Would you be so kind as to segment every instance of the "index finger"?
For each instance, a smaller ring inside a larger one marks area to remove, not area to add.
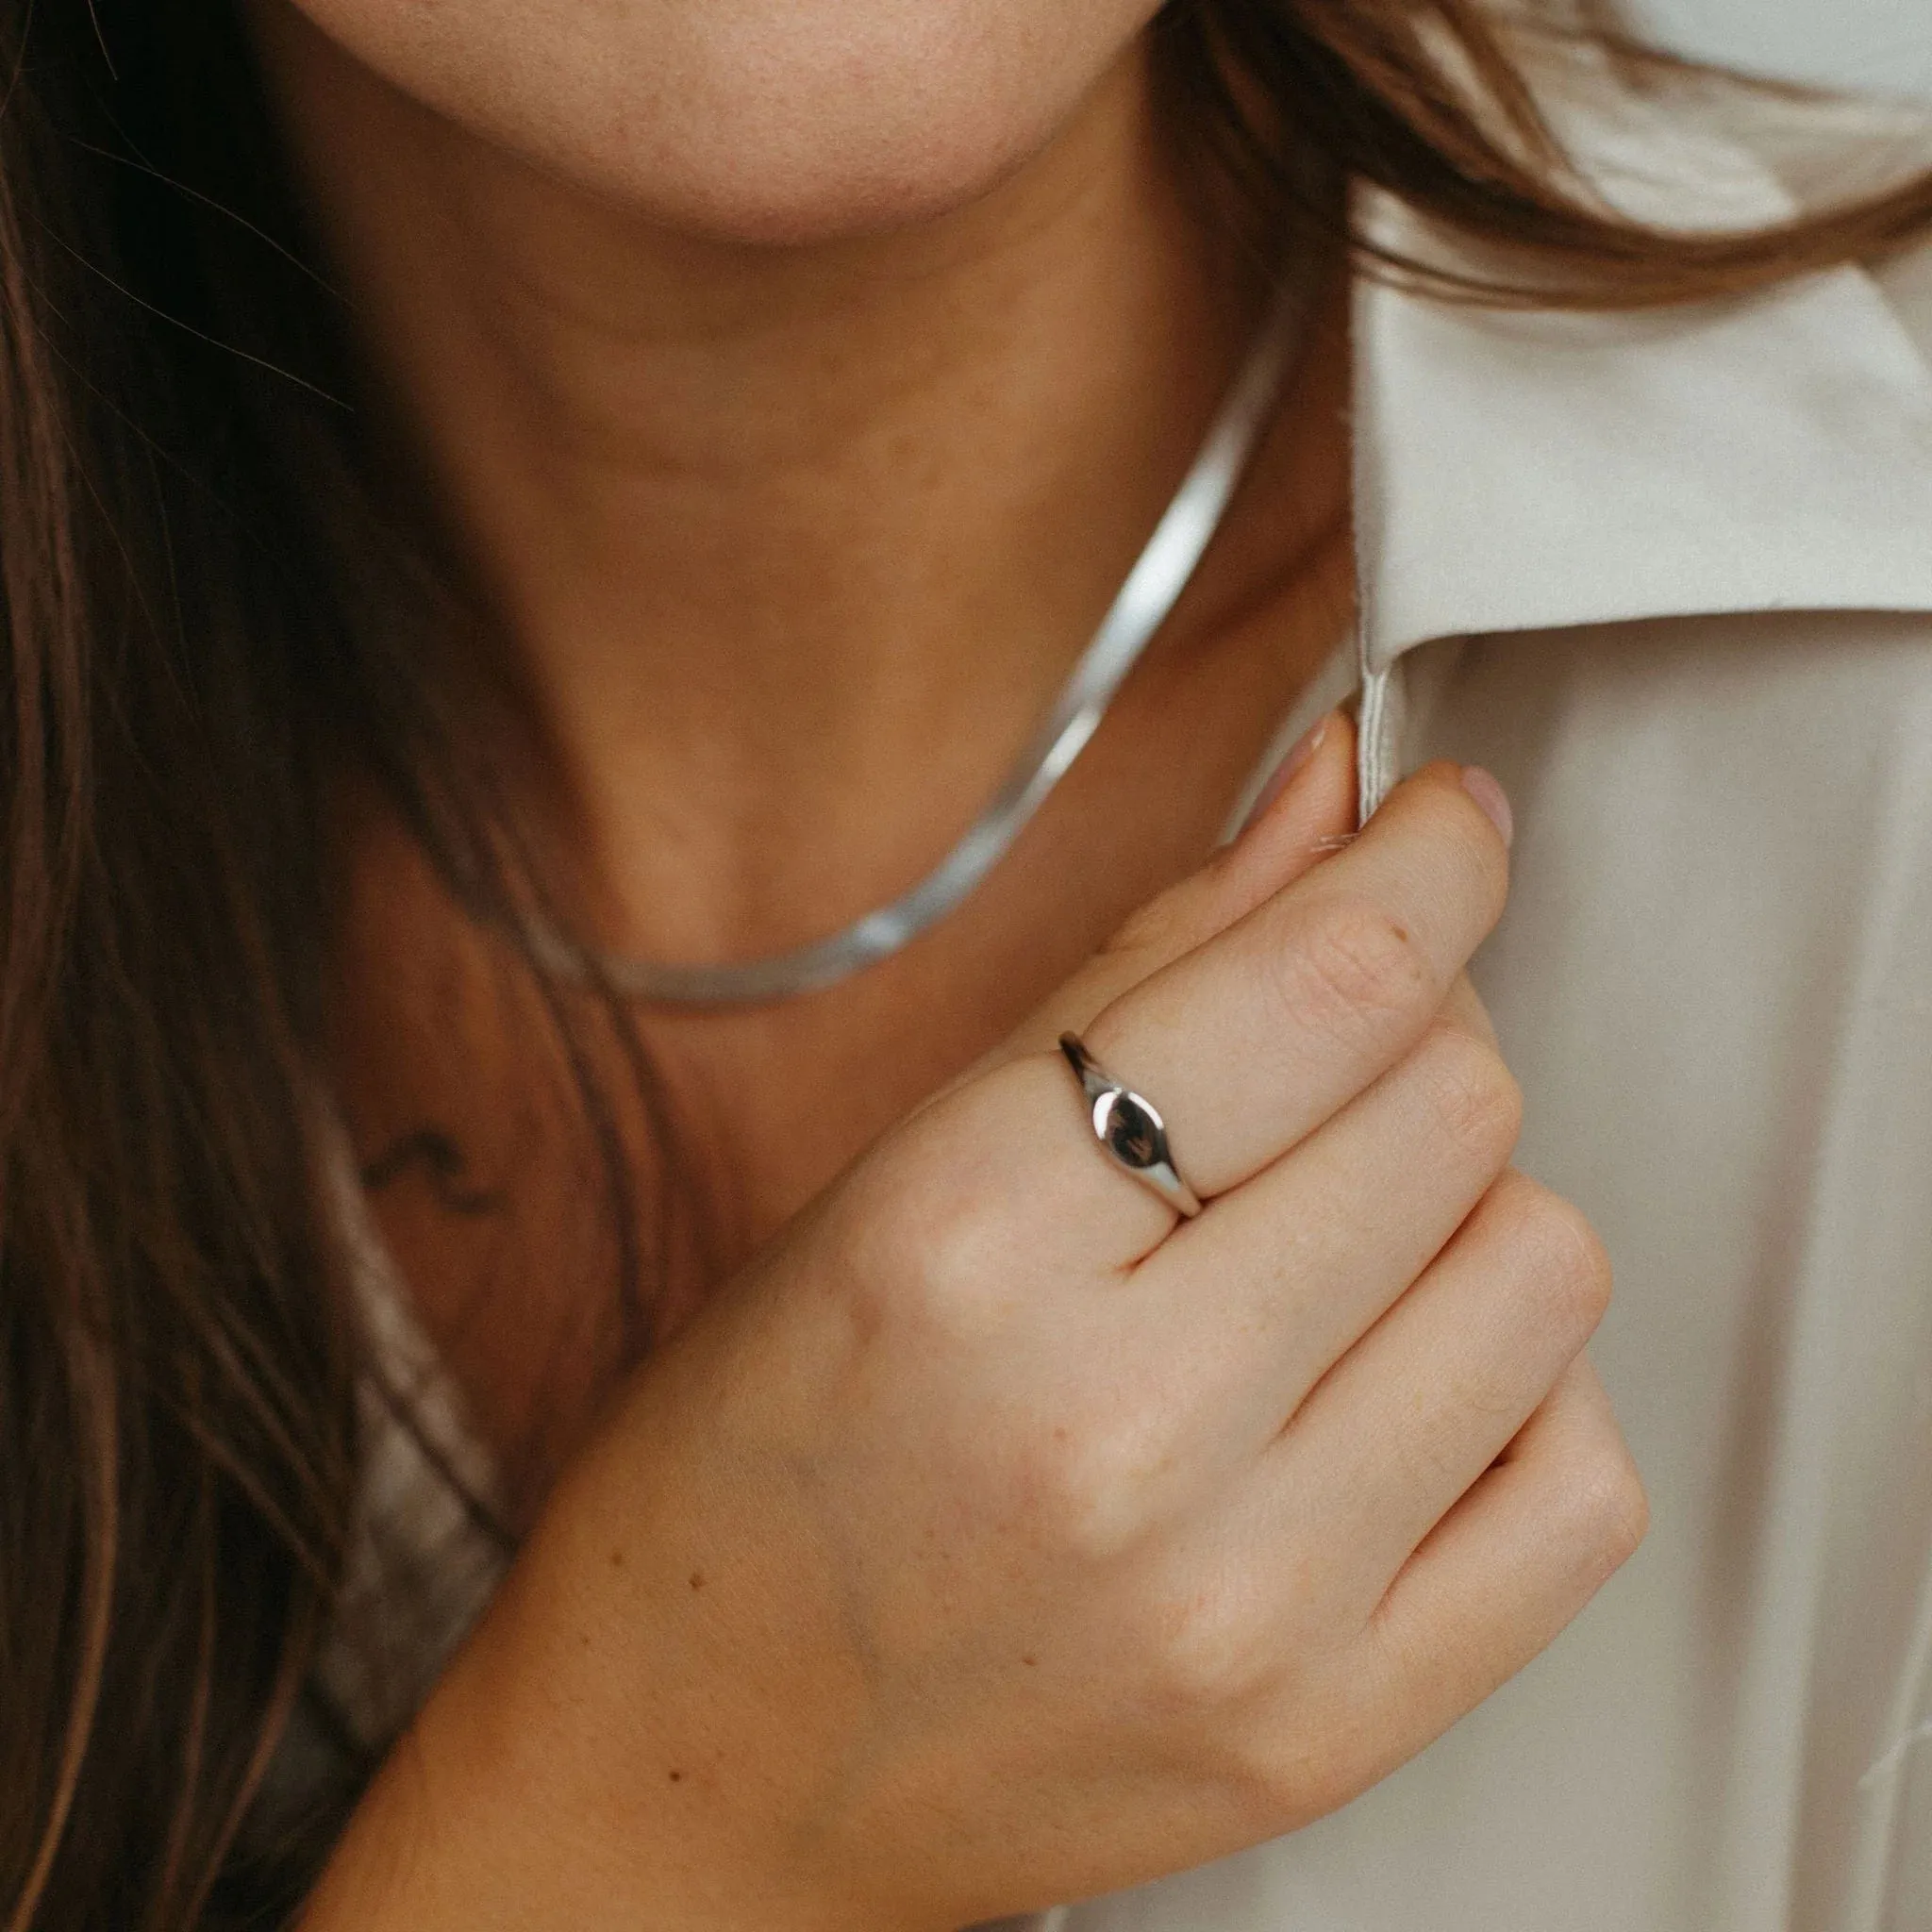
[[[1273,801],[1257,806],[1239,836],[1220,847],[1201,868],[1136,910],[1105,945],[1074,974],[991,1058],[1004,1059],[1051,1048],[1065,1029],[1083,1033],[1098,1014],[1122,993],[1231,926],[1278,891],[1352,841],[1356,817],[1356,740],[1353,720],[1338,709],[1318,723],[1304,766]]]
[[[1505,838],[1481,803],[1463,768],[1442,760],[1398,786],[1347,850],[1313,869],[1226,929],[1122,994],[1091,1024],[1085,1041],[1108,1074],[1149,1097],[1164,1115],[1176,1161],[1203,1198],[1233,1189],[1284,1154],[1406,1055],[1426,1030],[1472,954],[1499,919],[1508,888]]]

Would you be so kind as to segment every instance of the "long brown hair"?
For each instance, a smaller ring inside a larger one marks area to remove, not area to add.
[[[242,27],[219,0],[0,0],[0,594],[8,667],[0,724],[6,820],[0,852],[0,1929],[271,1924],[293,1909],[341,1809],[275,1834],[244,1830],[342,1575],[356,1491],[358,1340],[323,1172],[315,1088],[333,871],[326,798],[344,770],[379,784],[448,874],[485,905],[499,893],[491,803],[472,787],[410,637],[410,615],[445,592],[425,549],[408,548],[361,433],[343,307],[318,275]],[[1592,86],[1643,89],[1687,74],[1626,42],[1589,0],[1547,4],[1509,30],[1473,0],[1173,0],[1156,25],[1170,98],[1200,158],[1261,235],[1346,228],[1340,179],[1377,183],[1498,263],[1480,272],[1389,259],[1349,237],[1365,268],[1422,277],[1450,295],[1613,306],[1707,299],[1896,247],[1932,226],[1932,175],[1751,233],[1659,234],[1615,215],[1573,173],[1527,75],[1530,46],[1588,48]]]

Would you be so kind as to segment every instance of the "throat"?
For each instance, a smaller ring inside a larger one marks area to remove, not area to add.
[[[619,992],[664,1006],[741,1006],[819,990],[891,955],[953,910],[1000,861],[1094,734],[1124,682],[1182,601],[1203,555],[1209,549],[1262,434],[1312,304],[1278,302],[1208,432],[1204,444],[1051,708],[1029,737],[1024,758],[1006,774],[985,808],[935,866],[842,926],[755,958],[691,964],[602,955],[596,968]],[[539,929],[543,946],[568,973],[576,957],[547,924]],[[954,733],[930,734],[918,748],[942,746]]]
[[[492,760],[600,942],[610,951],[675,961],[741,958],[789,946],[893,895],[945,850],[1020,754],[1178,482],[1265,307],[1261,278],[1198,216],[1138,42],[1049,143],[986,196],[913,228],[795,248],[713,242],[666,229],[402,113],[389,97],[339,74],[326,110],[291,116],[330,245],[357,302],[378,390],[469,580],[477,624],[453,651],[474,691],[492,693]]]

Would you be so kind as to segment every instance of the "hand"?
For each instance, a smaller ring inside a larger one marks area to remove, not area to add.
[[[1503,907],[1507,850],[1454,766],[1433,766],[1397,790],[1357,840],[1326,856],[1349,822],[1350,734],[1341,724],[1243,840],[1141,915],[1008,1047],[890,1133],[654,1365],[558,1496],[498,1606],[428,1711],[416,1748],[484,1851],[466,1879],[504,1924],[946,1927],[1133,1883],[1294,1829],[1391,1771],[1545,1646],[1636,1544],[1642,1491],[1582,1350],[1609,1292],[1604,1254],[1577,1211],[1507,1168],[1520,1102],[1461,969]],[[1185,1225],[1099,1153],[1053,1037],[1072,1024],[1108,1071],[1156,1100],[1206,1212]]]

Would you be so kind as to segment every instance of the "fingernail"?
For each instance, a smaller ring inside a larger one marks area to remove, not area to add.
[[[1244,832],[1261,819],[1319,749],[1330,729],[1335,714],[1332,710],[1318,721],[1295,741],[1265,784],[1254,804],[1241,828]]]
[[[1507,796],[1499,781],[1487,769],[1474,765],[1463,768],[1462,786],[1494,824],[1507,848],[1513,841],[1513,815]]]

